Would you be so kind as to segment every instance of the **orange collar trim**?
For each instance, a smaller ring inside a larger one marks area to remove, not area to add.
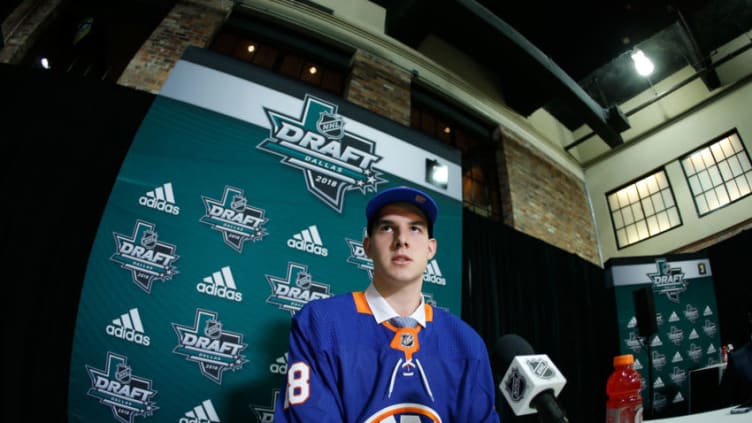
[[[373,315],[372,311],[366,299],[364,291],[352,292],[353,299],[356,307],[356,311],[359,313]],[[433,309],[431,305],[425,303],[425,314],[426,322],[431,322],[433,319]]]

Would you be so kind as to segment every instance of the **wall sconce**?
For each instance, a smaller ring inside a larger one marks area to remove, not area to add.
[[[443,189],[447,189],[448,185],[448,166],[440,163],[436,160],[430,159],[426,159],[425,174],[425,181],[430,184]]]

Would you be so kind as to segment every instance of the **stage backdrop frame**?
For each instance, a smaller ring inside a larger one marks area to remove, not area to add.
[[[616,318],[620,341],[619,350],[621,354],[634,354],[636,367],[643,381],[641,392],[647,415],[651,417],[664,417],[688,414],[688,376],[690,370],[719,364],[721,343],[716,295],[710,261],[704,253],[658,256],[628,257],[611,259],[605,265],[607,287],[613,290],[616,302]],[[657,331],[648,337],[640,335],[637,319],[635,292],[646,288],[650,289],[654,306]]]
[[[213,52],[191,46],[178,62],[144,118],[121,167],[101,219],[84,276],[73,341],[68,398],[68,417],[71,422],[112,420],[131,423],[137,418],[152,421],[272,421],[275,401],[286,370],[287,335],[291,316],[308,301],[367,288],[373,265],[363,252],[362,241],[365,230],[365,204],[376,192],[398,185],[414,186],[431,193],[441,209],[435,232],[439,247],[424,276],[425,301],[461,316],[462,247],[461,152],[335,96]],[[425,182],[427,160],[447,165],[449,177],[445,190]]]

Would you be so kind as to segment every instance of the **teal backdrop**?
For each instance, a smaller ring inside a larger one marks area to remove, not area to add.
[[[287,334],[291,316],[308,301],[367,288],[371,275],[371,263],[362,252],[366,203],[375,192],[398,185],[412,185],[430,192],[441,209],[435,234],[439,247],[423,278],[426,301],[460,316],[462,250],[461,166],[459,152],[342,100],[203,50],[190,48],[179,62],[146,115],[123,162],[104,211],[88,261],[76,321],[70,370],[68,417],[71,422],[191,422],[273,421],[274,402],[286,370]],[[445,189],[424,182],[427,159],[448,166],[449,180]]]
[[[673,255],[665,257],[640,257],[610,260],[606,267],[607,282],[613,287],[616,304],[621,354],[634,354],[635,366],[643,380],[642,393],[644,406],[651,407],[654,416],[687,414],[689,397],[689,372],[694,369],[720,364],[721,341],[714,283],[709,259],[698,255]],[[633,292],[644,287],[650,287],[655,308],[657,332],[648,339],[639,335]],[[654,401],[650,402],[648,383],[652,383]],[[650,363],[648,349],[652,357],[652,379],[649,370]]]

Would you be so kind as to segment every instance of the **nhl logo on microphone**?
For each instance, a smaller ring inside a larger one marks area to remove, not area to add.
[[[522,400],[526,387],[526,381],[523,375],[519,372],[517,368],[513,368],[509,377],[504,379],[502,389],[505,393],[509,395],[509,399],[514,402],[518,402]]]
[[[546,354],[535,354],[533,355],[521,355],[515,356],[498,386],[516,416],[536,413],[536,409],[532,404],[533,399],[545,391],[551,391],[554,396],[558,396],[567,381]]]

